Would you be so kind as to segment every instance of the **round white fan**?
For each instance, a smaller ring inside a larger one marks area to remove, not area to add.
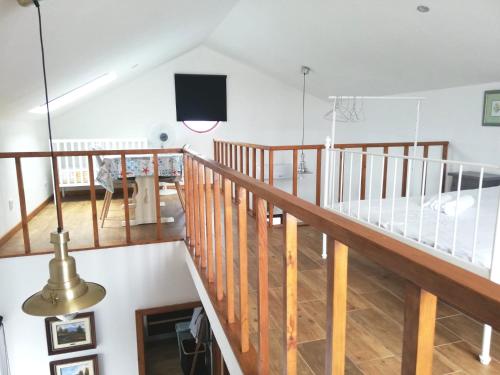
[[[174,129],[170,126],[166,124],[157,124],[152,127],[150,133],[148,140],[149,146],[152,148],[163,148],[174,147],[176,140],[176,135]]]

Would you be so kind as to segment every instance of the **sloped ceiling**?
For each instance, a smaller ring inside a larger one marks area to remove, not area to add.
[[[91,0],[44,0],[41,4],[47,60],[47,70],[50,87],[49,95],[53,98],[65,93],[110,71],[115,71],[121,80],[126,80],[139,73],[177,56],[202,43],[232,8],[236,0]],[[0,113],[24,112],[43,103],[42,76],[36,7],[22,8],[13,0],[0,0]]]
[[[308,65],[313,69],[309,79],[309,91],[322,98],[335,94],[365,95],[398,93],[449,87],[500,80],[500,1],[496,0],[322,0],[240,0],[208,40],[208,45],[220,52],[230,55],[297,86],[301,84],[300,65]],[[424,14],[416,11],[416,7],[422,3],[430,7],[430,12]]]

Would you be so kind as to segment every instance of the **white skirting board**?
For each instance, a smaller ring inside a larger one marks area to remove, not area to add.
[[[231,375],[244,375],[232,349],[228,339],[225,334],[224,330],[218,318],[209,296],[199,275],[193,260],[186,246],[186,262],[196,288],[205,311],[210,322],[211,327],[224,358],[227,367]]]

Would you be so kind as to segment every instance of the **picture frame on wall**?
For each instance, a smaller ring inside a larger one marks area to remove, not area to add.
[[[55,361],[50,362],[50,375],[99,375],[98,360],[98,355],[90,355],[86,356],[78,357]]]
[[[77,314],[73,320],[63,321],[53,317],[45,319],[47,341],[48,351],[49,355],[53,355],[91,349],[97,348],[96,347],[95,321],[93,312]]]
[[[485,91],[484,98],[483,113],[483,117],[482,126],[500,126],[500,90],[491,90],[489,91]]]

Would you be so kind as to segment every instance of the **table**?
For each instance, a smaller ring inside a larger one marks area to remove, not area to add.
[[[156,215],[155,184],[153,158],[151,155],[135,155],[126,157],[126,174],[127,178],[133,178],[137,185],[137,192],[134,202],[128,204],[135,207],[135,213],[134,218],[130,220],[130,225],[149,224],[156,223]],[[105,189],[112,193],[114,192],[114,183],[122,178],[121,156],[104,158],[101,165],[96,179]],[[158,170],[160,179],[168,178],[172,182],[181,178],[183,171],[183,154],[167,154],[158,157]],[[170,217],[161,217],[162,223],[175,221]]]
[[[461,191],[462,190],[479,189],[479,184],[480,172],[474,171],[462,171]],[[483,183],[482,187],[484,188],[498,186],[500,185],[500,175],[488,173],[484,173],[483,178]],[[451,172],[447,174],[452,177],[451,191],[457,191],[459,174],[458,172]]]

